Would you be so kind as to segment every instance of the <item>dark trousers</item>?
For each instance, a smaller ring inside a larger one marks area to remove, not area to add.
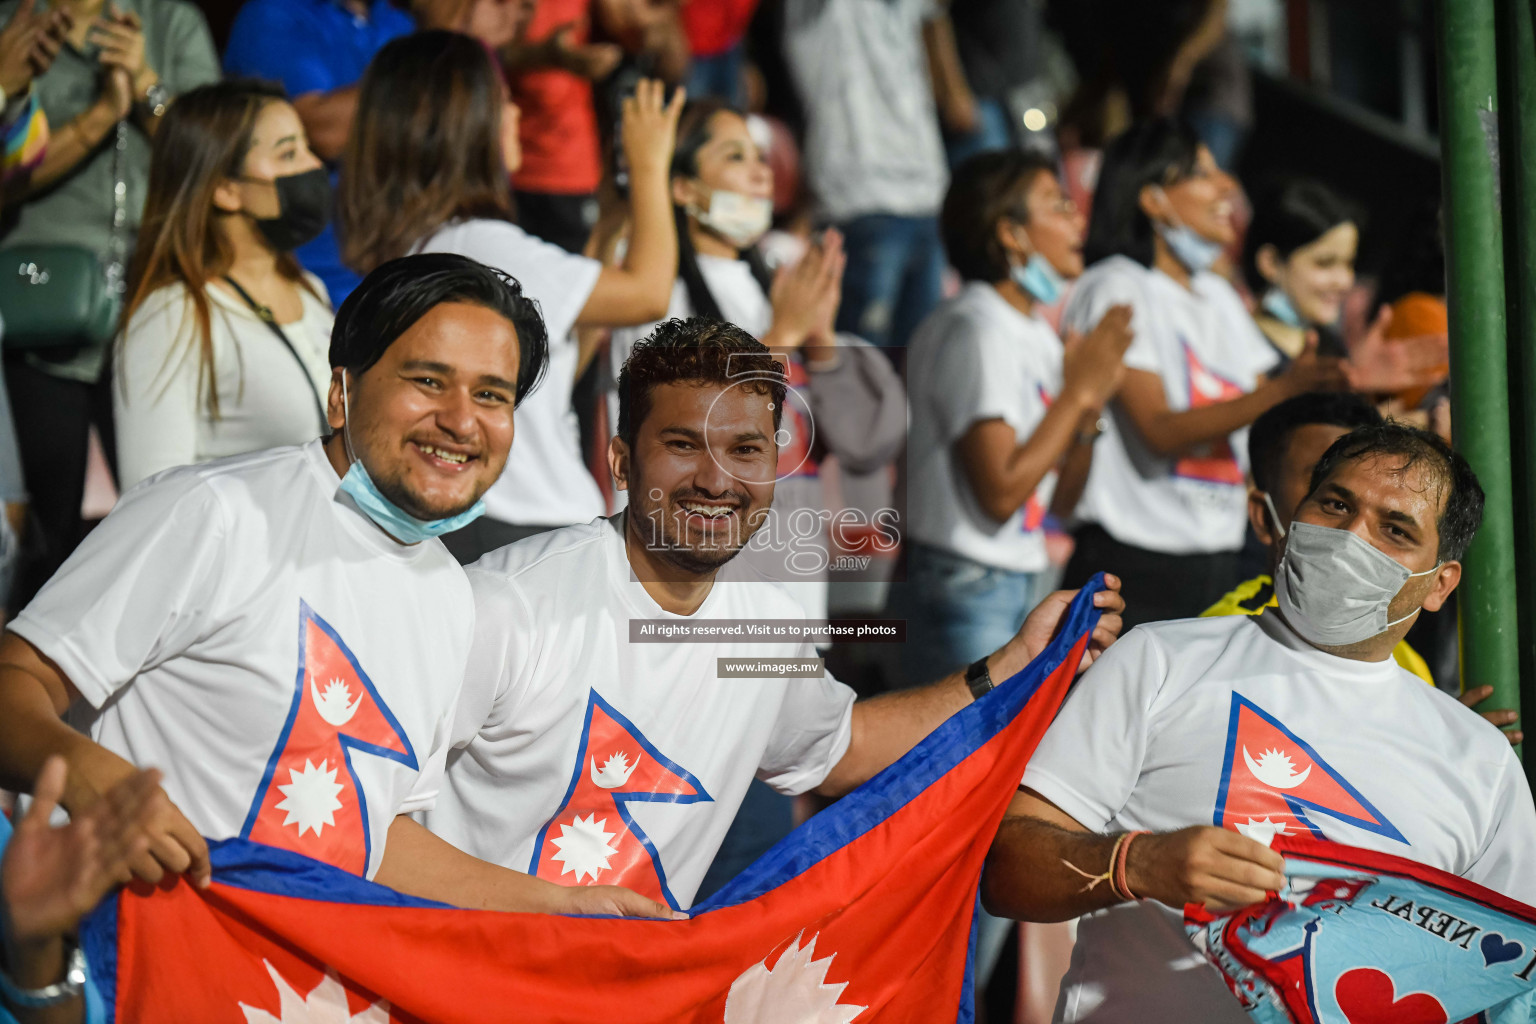
[[[518,224],[524,231],[576,254],[582,253],[596,221],[597,211],[597,200],[594,194],[567,195],[519,191],[514,192]]]
[[[1119,576],[1127,606],[1124,618],[1124,631],[1144,622],[1197,617],[1240,582],[1238,551],[1207,554],[1173,555],[1150,551],[1118,542],[1098,525],[1085,525],[1074,533],[1076,548],[1065,570],[1062,586],[1071,590],[1084,585],[1096,572],[1103,571]]]
[[[81,512],[87,462],[89,429],[94,423],[115,474],[116,455],[109,371],[93,385],[42,373],[21,358],[6,358],[5,370],[31,512],[25,559],[18,577],[13,602],[15,608],[23,607],[73,551],[85,533]]]

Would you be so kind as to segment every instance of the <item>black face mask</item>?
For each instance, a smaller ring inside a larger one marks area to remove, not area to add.
[[[276,188],[280,214],[275,218],[256,219],[255,224],[270,245],[279,252],[288,252],[316,238],[331,220],[332,190],[328,173],[322,167],[272,179],[271,184]]]

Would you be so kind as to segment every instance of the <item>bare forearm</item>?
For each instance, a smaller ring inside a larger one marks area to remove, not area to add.
[[[838,796],[855,788],[897,760],[953,714],[971,702],[972,698],[961,670],[938,682],[924,687],[887,694],[856,704],[853,711],[852,734],[848,750],[817,790],[820,795]]]
[[[62,127],[52,133],[42,161],[32,173],[29,180],[29,191],[41,190],[71,172],[95,150],[112,130],[116,123],[111,108],[98,102]]]
[[[666,316],[677,271],[678,254],[676,234],[665,171],[660,168],[633,167],[631,171],[631,212],[632,228],[627,252],[621,268],[605,268],[577,319],[577,326],[627,326],[661,319]]]
[[[982,881],[983,905],[993,915],[1025,921],[1044,922],[1064,921],[1121,902],[1105,880],[1095,884],[1066,865],[1070,864],[1090,876],[1100,876],[1107,870],[1116,839],[1084,831],[1071,831],[1035,817],[1005,817],[992,844]]]
[[[1074,441],[1061,466],[1055,491],[1052,498],[1051,513],[1060,518],[1069,517],[1075,509],[1083,494],[1092,464],[1094,444],[1091,439],[1086,441]]]
[[[1059,465],[1063,457],[1072,447],[1085,406],[1063,395],[1050,409],[1030,437],[1012,450],[1000,470],[989,480],[972,478],[972,484],[985,509],[1000,523],[1005,521],[1028,501],[1048,473]]]
[[[1232,400],[1183,411],[1166,410],[1139,417],[1133,412],[1131,418],[1143,440],[1157,454],[1170,458],[1188,454],[1191,449],[1223,439],[1235,431],[1249,425],[1263,413],[1291,394],[1285,384],[1278,380],[1263,382],[1253,391]]]
[[[974,101],[960,62],[952,24],[947,14],[924,23],[923,35],[935,100],[940,111],[951,111],[960,105],[968,105]]]
[[[338,160],[344,151],[357,106],[359,91],[356,85],[327,92],[308,93],[295,98],[292,105],[304,124],[310,147],[315,154],[328,161]]]
[[[467,909],[527,912],[556,912],[560,907],[561,887],[523,873],[495,865],[464,853],[408,817],[398,816],[390,827],[385,855],[373,880],[401,892]]]
[[[56,704],[43,682],[33,675],[12,665],[0,665],[0,788],[27,793],[45,761],[52,754],[62,754],[72,762],[82,746],[95,746],[90,740],[64,723],[60,717],[64,709]]]

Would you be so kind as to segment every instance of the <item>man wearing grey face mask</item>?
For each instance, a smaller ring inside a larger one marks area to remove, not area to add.
[[[1265,573],[1241,582],[1202,615],[1259,615],[1278,606],[1274,576],[1294,513],[1309,494],[1313,470],[1331,444],[1356,428],[1381,424],[1384,418],[1365,398],[1351,392],[1310,392],[1288,399],[1260,416],[1249,432],[1248,445],[1251,485],[1248,497],[1248,519],[1255,535],[1264,548]],[[1393,649],[1393,660],[1431,685],[1437,685],[1426,662],[1404,638]],[[1518,713],[1505,709],[1482,710],[1479,714],[1496,726],[1507,727],[1516,721]],[[1482,686],[1469,689],[1458,698],[1468,707],[1475,707],[1492,695],[1492,687]],[[1516,728],[1505,732],[1512,745],[1521,742],[1524,734]]]
[[[1455,699],[1426,685],[1395,662],[1391,653],[1421,611],[1438,609],[1460,581],[1461,559],[1482,518],[1483,494],[1470,467],[1437,436],[1393,423],[1356,428],[1327,447],[1291,520],[1275,576],[1276,613],[1153,623],[1134,629],[1104,655],[1074,689],[1032,760],[992,849],[982,895],[990,912],[1038,922],[1081,916],[1076,950],[1056,1010],[1057,1021],[1244,1022],[1248,1018],[1179,926],[1186,901],[1221,911],[1258,902],[1279,883],[1280,857],[1265,847],[1275,835],[1319,838],[1402,856],[1445,870],[1527,903],[1536,902],[1536,812],[1523,771],[1505,739]]]

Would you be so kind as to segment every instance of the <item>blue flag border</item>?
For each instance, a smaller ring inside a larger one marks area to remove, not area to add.
[[[1009,725],[1084,636],[1096,627],[1101,613],[1093,604],[1093,596],[1105,588],[1102,572],[1085,584],[1069,607],[1055,637],[1032,662],[979,699],[954,714],[897,761],[792,832],[711,897],[691,909],[693,916],[750,901],[784,884],[880,825]],[[211,861],[218,884],[304,899],[381,906],[447,908],[446,904],[403,894],[330,865],[284,850],[236,838],[209,843]],[[118,896],[106,900],[81,923],[80,939],[109,1021],[116,1020]],[[977,926],[973,915],[964,988],[956,1024],[969,1024],[974,1018],[972,979]]]

